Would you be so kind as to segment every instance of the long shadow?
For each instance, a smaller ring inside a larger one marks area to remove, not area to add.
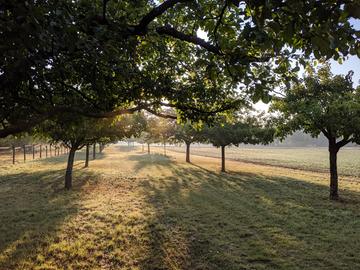
[[[159,154],[149,154],[145,153],[147,154],[130,155],[128,156],[128,160],[132,161],[136,161],[136,163],[134,169],[137,173],[140,170],[145,169],[148,167],[156,166],[159,167],[164,166],[166,167],[171,165],[169,164],[174,164],[174,159],[173,161],[170,157]]]
[[[93,174],[89,172],[75,173],[73,183],[73,188],[70,192],[63,189],[63,170],[48,170],[39,172],[9,174],[0,178],[0,269],[13,269],[19,266],[19,262],[26,258],[36,257],[37,249],[45,247],[50,242],[48,238],[54,238],[58,229],[64,221],[66,219],[76,214],[79,210],[79,202],[81,190],[83,185],[95,178]]]
[[[120,152],[133,152],[139,149],[137,146],[116,145],[113,147]]]
[[[267,177],[257,174],[232,172],[228,174],[212,172],[202,168],[174,166],[169,164],[174,176],[150,181],[143,188],[148,197],[148,202],[157,212],[149,228],[158,228],[161,224],[165,229],[148,231],[151,238],[151,264],[143,265],[141,269],[170,269],[172,264],[181,269],[310,269],[356,269],[360,267],[360,261],[356,256],[360,251],[358,231],[360,231],[360,224],[357,219],[360,215],[360,193],[351,191],[340,191],[346,202],[332,202],[327,199],[328,190],[326,186],[312,183],[289,177]],[[177,252],[171,253],[172,245]]]

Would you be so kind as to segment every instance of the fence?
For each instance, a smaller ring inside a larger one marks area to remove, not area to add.
[[[66,146],[62,145],[46,144],[34,144],[30,145],[24,145],[20,147],[14,147],[16,146],[8,147],[0,147],[0,156],[2,161],[6,161],[8,156],[8,161],[14,164],[18,162],[25,162],[28,160],[34,160],[40,158],[45,158],[62,155],[62,154],[66,154],[70,151]]]

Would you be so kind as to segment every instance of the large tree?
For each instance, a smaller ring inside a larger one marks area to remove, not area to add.
[[[335,200],[339,198],[338,189],[337,154],[342,147],[351,142],[359,143],[360,125],[360,87],[354,88],[352,81],[352,71],[346,76],[338,75],[334,76],[331,74],[329,65],[323,65],[316,74],[311,68],[303,81],[295,85],[291,88],[285,91],[286,96],[275,101],[273,105],[273,109],[281,113],[278,122],[278,134],[281,136],[292,133],[297,130],[301,130],[317,138],[321,132],[327,138],[328,143],[330,170],[330,198]]]
[[[326,1],[309,0],[303,1],[264,1],[214,0],[116,1],[112,0],[10,1],[0,0],[0,38],[2,42],[0,49],[0,137],[26,130],[46,119],[55,118],[65,112],[96,117],[108,117],[145,109],[157,115],[163,106],[177,108],[177,117],[208,120],[214,113],[238,106],[245,94],[250,94],[253,99],[267,101],[274,82],[281,79],[288,80],[299,69],[298,65],[290,65],[294,60],[302,63],[312,55],[316,57],[337,58],[353,54],[360,55],[359,34],[349,22],[350,18],[359,18],[358,2],[352,0]],[[235,89],[241,89],[240,94]]]

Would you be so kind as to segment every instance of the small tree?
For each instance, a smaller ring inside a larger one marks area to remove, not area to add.
[[[159,118],[155,117],[147,117],[146,120],[146,127],[139,137],[139,141],[147,144],[148,154],[150,154],[150,146],[152,143],[156,143],[161,141],[160,127],[159,122]]]
[[[163,144],[164,150],[164,154],[166,157],[166,143],[173,140],[175,135],[176,125],[176,121],[172,119],[161,118],[157,119],[159,120],[157,124],[158,128],[159,141]]]
[[[233,123],[221,122],[212,127],[206,127],[203,132],[208,141],[216,147],[221,147],[221,171],[225,173],[225,147],[231,145],[237,146],[240,144],[265,144],[269,143],[273,141],[273,137],[274,132],[273,128],[267,126],[262,123],[257,118],[250,116],[245,116],[234,121]]]
[[[286,96],[274,102],[272,109],[281,113],[278,123],[278,135],[283,137],[297,130],[302,130],[316,138],[322,132],[328,141],[328,145],[330,169],[330,199],[335,200],[339,198],[338,189],[337,154],[341,148],[351,142],[359,143],[360,123],[360,87],[354,89],[352,85],[352,71],[346,76],[339,75],[335,76],[331,74],[329,65],[325,65],[319,69],[317,75],[314,71],[309,70],[307,75],[302,82],[285,91]]]
[[[175,140],[184,142],[186,146],[186,162],[190,163],[190,145],[195,142],[201,142],[205,140],[204,133],[199,130],[195,128],[188,122],[183,125],[177,125],[176,128],[175,133],[175,137],[174,135]]]
[[[103,144],[121,139],[133,135],[137,135],[140,130],[140,125],[138,125],[137,116],[123,116],[116,119],[90,119],[81,117],[73,118],[72,115],[65,114],[62,118],[46,122],[37,129],[37,132],[50,138],[54,142],[60,142],[67,146],[70,150],[69,153],[65,178],[65,188],[69,190],[72,186],[72,174],[75,155],[76,151],[81,149],[85,146],[94,143],[99,142]],[[88,165],[88,158],[87,156],[85,164]],[[89,155],[88,151],[86,151],[86,155]]]

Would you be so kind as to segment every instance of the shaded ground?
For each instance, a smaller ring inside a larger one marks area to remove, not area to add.
[[[112,146],[106,149],[102,157],[90,163],[90,168],[82,169],[83,161],[78,161],[74,177],[74,189],[69,192],[63,191],[64,156],[55,161],[40,161],[22,166],[11,166],[5,171],[0,172],[0,269],[190,269],[360,269],[360,234],[360,184],[356,181],[342,181],[341,192],[345,202],[328,202],[327,174],[316,173],[228,161],[229,174],[218,173],[219,161],[213,158],[193,157],[193,164],[183,163],[184,155],[172,152],[168,157],[157,154],[149,155],[123,147]]]

